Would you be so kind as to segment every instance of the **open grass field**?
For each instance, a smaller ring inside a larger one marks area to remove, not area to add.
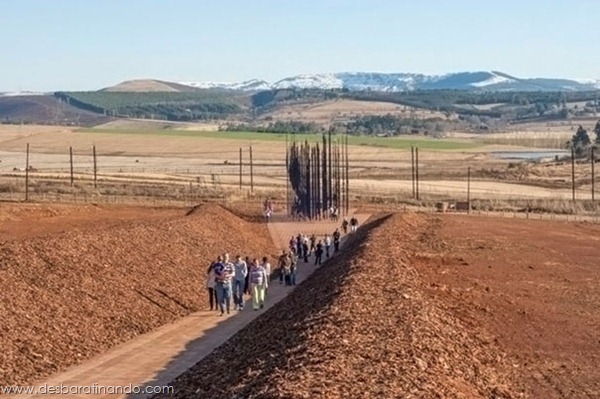
[[[191,137],[199,140],[206,139],[219,139],[252,142],[268,141],[283,142],[294,139],[301,142],[318,142],[322,140],[321,135],[315,134],[288,134],[268,133],[244,132],[179,130],[172,129],[168,130],[132,129],[92,129],[79,129],[77,132],[90,133],[100,133],[153,136],[184,137]],[[428,150],[459,150],[476,148],[482,146],[478,143],[470,141],[453,139],[416,138],[411,136],[401,137],[384,137],[348,136],[349,145],[404,149],[414,146]]]
[[[334,121],[346,121],[353,117],[361,116],[380,115],[391,115],[402,118],[431,119],[438,118],[446,121],[447,116],[441,112],[433,111],[385,102],[371,101],[365,101],[341,99],[317,103],[285,105],[280,107],[274,111],[266,113],[259,118],[263,120],[285,121],[294,120],[299,120],[327,125]]]
[[[248,190],[250,183],[250,146],[253,159],[252,180],[255,190],[270,190],[281,193],[286,188],[285,154],[286,134],[204,131],[190,130],[194,125],[165,123],[156,128],[155,122],[123,121],[121,125],[91,129],[38,126],[0,126],[0,172],[3,180],[0,185],[0,192],[13,197],[24,190],[25,147],[30,144],[30,165],[35,169],[29,174],[36,195],[50,189],[69,194],[73,190],[67,183],[69,175],[69,147],[73,148],[74,175],[80,187],[85,187],[93,177],[92,145],[97,148],[97,175],[101,187],[90,191],[98,195],[135,192],[181,196],[186,184],[198,185],[197,192],[204,185],[231,191],[239,188],[239,156],[242,149],[242,188]],[[349,136],[350,186],[354,196],[364,199],[382,198],[395,201],[412,196],[411,167],[411,145],[419,148],[420,195],[424,199],[464,200],[466,195],[466,174],[469,167],[473,178],[471,188],[472,200],[567,200],[571,197],[569,164],[525,164],[515,167],[516,162],[495,157],[493,151],[532,150],[528,147],[505,144],[485,144],[491,138],[510,140],[512,134],[476,136],[458,133],[453,138],[439,139],[417,136],[386,138],[359,136]],[[577,181],[576,195],[578,199],[589,199],[591,195],[589,165],[581,164],[576,167]],[[288,135],[287,140],[320,142],[321,135]],[[536,135],[561,134],[558,127],[551,133],[536,132],[534,125],[530,131],[521,135],[530,139]],[[145,187],[137,189],[122,189],[127,182]],[[59,189],[61,180],[66,188]]]

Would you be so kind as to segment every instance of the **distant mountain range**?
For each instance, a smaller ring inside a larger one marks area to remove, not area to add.
[[[481,71],[477,72],[463,72],[440,75],[431,75],[411,73],[348,72],[320,74],[307,74],[290,77],[271,83],[262,80],[254,79],[242,82],[172,82],[150,79],[129,80],[101,90],[103,91],[124,92],[185,92],[197,89],[217,89],[254,92],[281,89],[345,89],[352,91],[401,92],[420,90],[463,90],[484,92],[489,91],[587,91],[600,89],[600,80],[575,80],[555,78],[520,78],[496,71]],[[20,92],[0,92],[0,96],[25,96],[51,94],[30,91]]]
[[[300,75],[283,79],[273,83],[255,79],[243,82],[230,83],[208,82],[178,82],[182,85],[199,88],[214,88],[232,90],[255,91],[274,89],[289,89],[293,88],[310,89],[346,89],[352,91],[362,91],[366,90],[392,92],[422,90],[446,90],[451,89],[481,91],[583,91],[600,89],[600,80],[592,81],[544,78],[520,78],[496,71],[481,71],[479,72],[463,72],[440,75],[430,75],[411,73],[383,73],[351,72],[324,74]]]

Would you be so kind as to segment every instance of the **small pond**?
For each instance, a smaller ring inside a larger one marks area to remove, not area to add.
[[[546,159],[550,158],[553,159],[558,156],[559,158],[567,156],[570,156],[570,152],[566,150],[533,150],[531,151],[501,151],[491,152],[491,155],[497,158],[505,159],[524,160],[533,160]]]

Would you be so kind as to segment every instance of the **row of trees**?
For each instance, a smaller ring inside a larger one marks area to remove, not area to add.
[[[99,92],[57,92],[53,94],[61,100],[82,109],[109,116],[160,119],[175,121],[187,121],[213,119],[222,119],[230,115],[243,113],[243,101],[235,97],[221,92],[205,91],[183,92]]]
[[[227,126],[222,130],[229,131],[249,131],[263,133],[312,133],[323,132],[324,128],[315,123],[310,122],[292,121],[278,121],[273,123],[270,123],[266,126],[258,126],[251,124],[232,124]]]
[[[567,144],[568,148],[573,148],[577,156],[580,157],[587,155],[589,151],[591,146],[600,146],[600,119],[596,124],[593,131],[595,135],[593,144],[587,130],[580,125],[570,141]]]

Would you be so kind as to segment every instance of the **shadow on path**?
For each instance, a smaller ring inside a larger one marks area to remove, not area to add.
[[[146,386],[174,385],[174,394],[157,395],[157,397],[178,397],[221,398],[245,397],[251,393],[264,392],[268,387],[268,377],[287,369],[292,358],[301,356],[312,325],[317,324],[340,291],[349,274],[351,260],[363,250],[361,244],[373,229],[381,225],[390,215],[375,218],[363,225],[356,233],[345,236],[342,251],[328,260],[320,267],[316,267],[311,263],[300,263],[301,283],[293,289],[282,286],[273,280],[268,296],[266,308],[258,313],[248,308],[233,317],[226,318],[215,327],[192,341],[161,370]],[[148,396],[139,394],[127,396],[136,399]],[[312,273],[305,268],[315,268]]]

